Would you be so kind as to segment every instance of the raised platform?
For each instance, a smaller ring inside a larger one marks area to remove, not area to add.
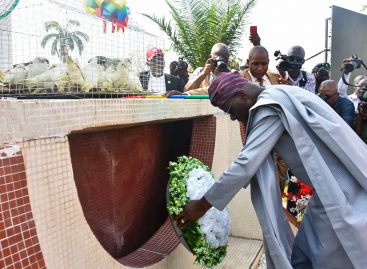
[[[208,100],[126,99],[80,100],[0,100],[0,147],[1,151],[0,176],[0,206],[3,217],[0,221],[0,268],[31,268],[72,269],[89,268],[119,269],[132,267],[158,269],[181,269],[199,268],[193,264],[194,258],[188,251],[178,244],[178,240],[164,223],[165,211],[163,206],[158,219],[149,213],[150,197],[139,195],[147,190],[160,191],[165,186],[167,178],[147,176],[155,161],[163,171],[167,160],[161,161],[154,156],[163,150],[173,159],[176,153],[170,150],[185,137],[185,151],[209,165],[217,178],[225,170],[242,148],[241,135],[238,122],[233,122],[222,112],[211,106]],[[241,190],[228,207],[232,219],[231,238],[228,255],[221,268],[243,268],[243,264],[252,264],[261,247],[261,231],[250,200],[249,189]],[[152,136],[156,139],[150,145],[152,149],[149,154],[144,153],[144,147],[140,145],[141,153],[135,155],[137,136],[141,136],[140,141],[148,141]],[[138,233],[130,233],[135,228],[144,229],[144,219],[147,226],[152,224],[142,238]],[[189,129],[170,128],[183,121],[189,121]],[[131,206],[124,204],[123,192],[129,194]],[[131,162],[134,157],[139,164],[132,170],[134,165],[127,165],[126,158]],[[140,128],[153,131],[131,135]],[[145,181],[156,188],[140,188]],[[127,139],[136,139],[129,149]],[[138,175],[133,179],[127,176],[131,171]],[[134,216],[134,222],[129,222],[126,216]],[[124,245],[134,241],[138,245]],[[79,154],[73,154],[78,146]],[[155,175],[161,174],[156,170]]]

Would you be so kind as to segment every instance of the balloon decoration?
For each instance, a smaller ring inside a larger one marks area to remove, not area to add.
[[[107,24],[106,21],[110,21],[112,24],[112,32],[115,32],[115,30],[120,30],[124,31],[124,28],[127,26],[130,13],[130,11],[126,4],[126,0],[85,0],[85,7],[87,12],[93,15],[96,15],[104,20],[104,32],[106,33]]]

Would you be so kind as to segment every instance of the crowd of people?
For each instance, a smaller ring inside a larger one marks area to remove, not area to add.
[[[367,144],[367,94],[365,95],[367,88],[367,75],[358,75],[353,82],[354,93],[348,95],[347,91],[349,82],[352,72],[344,72],[345,79],[340,78],[338,83],[330,79],[330,64],[326,63],[317,64],[310,73],[302,69],[305,59],[305,51],[300,45],[292,46],[288,51],[287,55],[281,55],[278,60],[275,73],[269,70],[269,54],[266,48],[260,45],[260,38],[256,36],[249,36],[254,46],[249,52],[246,64],[239,73],[249,81],[260,86],[264,86],[281,84],[297,86],[305,90],[316,94],[335,110],[361,138]],[[213,46],[207,61],[200,67],[194,70],[190,77],[188,71],[188,64],[181,58],[170,63],[170,75],[163,72],[165,64],[163,51],[159,48],[152,48],[147,51],[147,64],[149,70],[140,73],[140,81],[144,89],[151,90],[158,95],[207,95],[209,86],[219,73],[233,71],[228,68],[231,52],[225,44],[218,43]],[[350,62],[351,58],[347,58],[342,62],[341,71]]]

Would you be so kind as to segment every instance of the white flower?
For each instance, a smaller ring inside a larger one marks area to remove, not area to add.
[[[296,183],[297,183],[298,180],[295,176],[291,176],[290,181]]]
[[[226,245],[228,241],[229,234],[230,228],[230,220],[227,208],[221,211],[220,211],[213,207],[199,220],[199,224],[211,248],[215,248]],[[206,192],[215,182],[213,178],[211,173],[201,168],[196,168],[198,169],[194,169],[188,173],[187,188],[187,192],[191,200],[196,200],[201,199]]]

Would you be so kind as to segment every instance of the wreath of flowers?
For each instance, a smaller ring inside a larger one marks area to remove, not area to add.
[[[217,265],[222,262],[227,252],[227,246],[229,234],[230,220],[227,209],[220,211],[212,207],[202,218],[190,225],[182,231],[184,240],[196,257],[195,262],[200,265],[209,268]],[[209,168],[198,160],[191,157],[183,156],[178,158],[178,162],[169,162],[170,183],[168,187],[170,198],[167,208],[170,216],[181,214],[185,205],[191,200],[196,200],[201,198],[210,187],[214,184],[214,180]]]
[[[304,214],[306,208],[310,199],[311,199],[313,193],[313,189],[294,176],[291,176],[286,182],[286,187],[282,195],[283,198],[287,204],[287,210],[295,216],[298,222],[302,221]]]

